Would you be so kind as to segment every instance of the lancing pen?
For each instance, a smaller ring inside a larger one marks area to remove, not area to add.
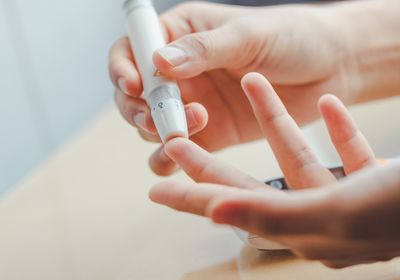
[[[158,49],[166,45],[157,14],[151,0],[127,0],[124,4],[124,9],[126,16],[126,26],[136,63],[142,79],[144,90],[144,96],[151,110],[151,114],[156,127],[162,141],[165,143],[169,140],[176,137],[188,137],[188,133],[186,117],[178,85],[174,80],[162,76],[155,67],[153,61],[153,53]]]

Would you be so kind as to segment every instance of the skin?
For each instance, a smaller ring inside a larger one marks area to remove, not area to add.
[[[304,5],[289,5],[261,8],[238,7],[200,2],[189,2],[179,5],[163,14],[160,19],[169,46],[154,52],[154,64],[162,74],[178,80],[186,109],[191,139],[210,152],[261,138],[262,134],[257,125],[250,106],[240,87],[240,79],[246,72],[257,71],[268,77],[289,112],[300,125],[315,119],[319,115],[315,105],[320,97],[327,92],[335,93],[346,105],[362,102],[397,94],[400,87],[400,40],[398,34],[400,2],[396,0],[365,0],[318,6]],[[143,87],[127,38],[122,38],[111,49],[109,64],[110,77],[116,87],[115,99],[123,117],[138,130],[145,141],[160,142],[145,101],[141,97]],[[154,172],[160,175],[171,175],[177,168],[160,147],[150,159],[150,165]],[[374,22],[371,18],[379,19],[379,26]]]
[[[345,104],[353,104],[398,94],[400,87],[400,40],[398,35],[400,0],[363,0],[321,6],[289,5],[265,8],[244,8],[196,2],[180,5],[164,13],[160,19],[169,46],[155,52],[153,60],[160,73],[178,80],[185,106],[191,140],[176,139],[161,147],[150,157],[150,166],[158,175],[170,175],[179,166],[199,183],[186,185],[175,182],[165,182],[155,186],[150,194],[151,199],[179,210],[206,216],[218,223],[231,224],[287,245],[302,257],[320,260],[330,267],[340,267],[389,259],[399,255],[399,163],[377,168],[373,153],[351,119],[342,103],[332,95],[322,96],[331,91]],[[148,141],[159,142],[149,111],[141,95],[143,90],[133,53],[126,38],[122,38],[111,48],[109,69],[111,78],[116,87],[115,99],[123,117]],[[264,137],[268,140],[289,183],[296,191],[285,193],[268,188],[253,178],[215,159],[207,153]],[[318,108],[322,115],[349,177],[338,183],[316,159],[297,127],[318,117]],[[254,70],[268,77],[270,83],[255,74],[246,77],[240,86],[241,76]]]
[[[335,96],[329,94],[320,98],[318,106],[337,151],[349,176],[345,179],[338,182],[318,161],[302,136],[301,131],[287,112],[284,106],[267,80],[259,74],[250,73],[244,77],[242,84],[263,133],[270,145],[290,186],[297,191],[286,192],[278,191],[222,162],[190,140],[184,139],[174,139],[166,144],[165,151],[196,183],[163,182],[153,187],[149,196],[155,202],[166,205],[177,210],[208,217],[217,223],[232,225],[288,246],[299,256],[307,259],[318,260],[333,268],[340,268],[353,265],[388,260],[400,255],[400,210],[398,206],[400,202],[400,163],[395,163],[379,166],[371,149],[344,106]]]
[[[354,103],[361,94],[361,87],[355,77],[359,75],[357,67],[346,41],[341,39],[344,35],[334,30],[331,23],[332,17],[325,9],[308,6],[289,6],[263,9],[247,8],[194,2],[180,5],[160,16],[170,48],[184,50],[184,57],[171,62],[159,51],[154,54],[154,64],[165,75],[178,79],[186,107],[190,131],[192,140],[207,150],[212,151],[258,139],[262,136],[249,103],[240,86],[240,79],[245,73],[256,71],[268,76],[289,111],[298,123],[303,124],[316,118],[318,114],[315,104],[324,92],[333,92],[347,103]],[[127,38],[122,38],[113,46],[110,56],[110,76],[116,87],[116,102],[123,116],[129,123],[138,128],[143,138],[149,141],[160,141],[145,102],[141,97],[142,85]],[[174,163],[167,158],[160,147],[150,159],[150,165],[154,172],[160,175],[169,175],[176,169]],[[138,124],[134,119],[139,112],[145,113],[144,122]],[[312,45],[309,41],[310,35],[316,40]]]

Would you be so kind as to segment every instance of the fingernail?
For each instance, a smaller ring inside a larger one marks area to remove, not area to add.
[[[162,56],[171,66],[175,67],[180,65],[186,62],[188,58],[187,53],[184,51],[180,49],[175,47],[168,46],[163,48],[157,50],[157,51],[161,57]]]
[[[198,123],[195,116],[193,111],[192,108],[188,108],[186,109],[186,113],[188,128],[193,128],[197,126],[198,124]]]
[[[134,121],[137,126],[146,131],[148,131],[148,129],[146,123],[146,116],[144,112],[138,112],[134,117]]]
[[[159,160],[163,163],[167,163],[171,161],[170,159],[165,152],[164,148],[160,150],[159,155]]]
[[[119,88],[123,93],[128,94],[127,84],[125,79],[123,78],[119,78],[118,80],[118,84]]]

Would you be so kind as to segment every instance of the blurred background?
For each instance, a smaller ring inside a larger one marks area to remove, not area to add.
[[[31,172],[44,160],[88,123],[93,118],[113,102],[113,88],[109,80],[107,70],[108,51],[113,42],[124,34],[123,16],[121,10],[122,0],[71,0],[67,1],[51,0],[0,0],[0,183],[0,195],[12,190],[19,180]],[[354,113],[362,128],[380,156],[394,156],[400,153],[399,132],[392,128],[400,123],[399,99],[391,100],[354,108]],[[315,147],[319,149],[321,157],[328,163],[337,160],[330,146],[326,146],[327,136],[319,124],[305,128]],[[307,1],[231,1],[227,0],[222,2],[237,4],[259,5]],[[155,1],[158,10],[162,11],[181,1],[175,0]]]

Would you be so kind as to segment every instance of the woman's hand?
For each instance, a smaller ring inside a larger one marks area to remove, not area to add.
[[[240,79],[247,72],[256,71],[267,75],[290,113],[300,125],[317,117],[316,103],[323,92],[334,92],[346,103],[355,102],[361,90],[359,74],[343,32],[349,28],[336,29],[337,16],[333,9],[309,6],[287,6],[267,8],[247,8],[196,2],[180,5],[162,15],[161,20],[169,45],[154,54],[154,64],[165,75],[178,79],[186,107],[189,128],[192,140],[210,152],[226,147],[258,139],[262,134],[256,122],[250,105],[240,86]],[[121,113],[128,122],[139,129],[140,134],[148,141],[159,141],[149,110],[141,97],[142,89],[141,80],[127,39],[123,38],[114,45],[110,57],[110,76],[116,87],[116,100]],[[176,166],[163,151],[162,146],[151,158],[150,165],[157,174],[168,175],[174,171]]]
[[[166,144],[165,151],[185,172],[198,183],[186,184],[174,182],[164,182],[153,187],[150,194],[151,200],[179,210],[209,217],[215,222],[235,226],[288,246],[301,257],[319,260],[331,267],[343,267],[356,264],[387,260],[400,255],[400,164],[395,163],[379,167],[373,153],[364,137],[357,128],[343,104],[332,95],[323,96],[319,102],[319,108],[327,126],[332,140],[342,160],[347,175],[356,172],[338,183],[331,173],[320,164],[308,146],[296,124],[287,112],[269,83],[260,74],[249,74],[243,80],[243,87],[262,130],[272,149],[291,188],[298,190],[289,192],[278,191],[218,160],[213,156],[189,140],[175,139]],[[305,189],[305,188],[326,186],[324,188]]]

